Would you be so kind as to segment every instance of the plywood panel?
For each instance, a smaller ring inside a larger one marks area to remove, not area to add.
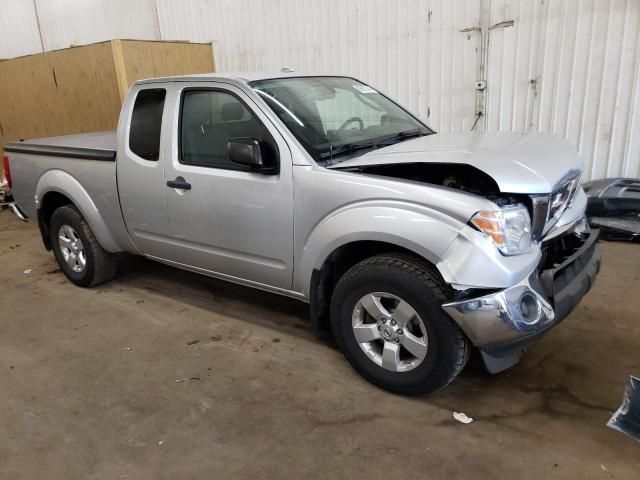
[[[120,106],[110,41],[99,44],[24,57],[0,63],[0,127],[1,141],[23,138],[29,138],[114,129]]]
[[[193,44],[173,42],[152,42],[121,40],[115,40],[81,47],[59,50],[0,62],[0,148],[7,141],[23,138],[31,138],[116,129],[121,104],[128,88],[135,80],[148,77],[209,72],[214,70],[211,44]]]
[[[212,44],[191,44],[175,42],[156,42],[125,40],[115,40],[114,45],[114,57],[121,56],[121,61],[116,61],[119,77],[120,94],[122,101],[128,89],[136,80],[153,77],[214,72]],[[124,67],[124,72],[120,71]]]

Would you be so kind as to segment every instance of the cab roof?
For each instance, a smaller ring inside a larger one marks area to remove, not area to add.
[[[341,77],[344,75],[336,75],[318,74],[295,72],[230,72],[228,73],[213,73],[195,74],[163,77],[144,79],[136,81],[135,85],[169,82],[215,81],[219,81],[223,80],[238,83],[248,83],[254,81],[271,79],[303,77],[326,76],[332,76]]]

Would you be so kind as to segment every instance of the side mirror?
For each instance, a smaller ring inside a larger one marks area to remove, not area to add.
[[[237,138],[232,138],[228,141],[227,152],[229,160],[234,163],[248,167],[252,170],[259,171],[270,170],[265,164],[258,139],[253,138],[241,137],[235,137]]]

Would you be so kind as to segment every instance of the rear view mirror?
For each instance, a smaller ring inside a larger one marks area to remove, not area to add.
[[[256,138],[239,137],[229,139],[227,149],[228,157],[230,161],[247,167],[255,171],[271,171],[272,169],[265,164],[259,142]]]

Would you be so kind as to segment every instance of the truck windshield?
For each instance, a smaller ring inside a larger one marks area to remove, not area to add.
[[[407,139],[434,133],[428,127],[395,103],[369,86],[350,78],[340,77],[296,77],[265,80],[252,82],[251,86],[265,101],[318,163],[327,166],[366,151],[397,143]]]

